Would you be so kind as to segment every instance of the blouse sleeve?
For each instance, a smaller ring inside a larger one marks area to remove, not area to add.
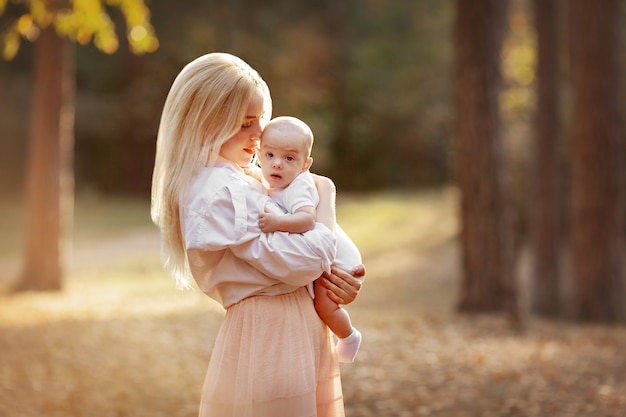
[[[336,247],[336,238],[334,233],[319,222],[312,231],[301,234],[291,234],[284,232],[262,233],[258,225],[258,213],[267,206],[280,213],[280,210],[269,198],[250,186],[238,184],[231,184],[222,188],[209,199],[201,198],[190,204],[186,211],[184,224],[186,249],[199,249],[203,251],[222,251],[229,248],[235,256],[269,277],[291,285],[305,285],[317,278],[325,271],[329,271],[335,255]]]

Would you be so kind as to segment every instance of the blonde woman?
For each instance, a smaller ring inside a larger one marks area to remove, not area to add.
[[[198,58],[184,67],[173,83],[165,103],[159,128],[152,192],[152,218],[161,230],[164,266],[182,286],[189,286],[193,279],[202,291],[225,307],[226,314],[213,349],[202,393],[200,417],[345,416],[336,351],[328,329],[317,315],[306,286],[319,277],[337,304],[351,303],[359,292],[365,271],[361,264],[353,275],[331,268],[336,248],[336,237],[328,227],[334,220],[334,183],[325,177],[315,177],[320,197],[315,228],[303,234],[262,233],[258,224],[259,215],[267,206],[281,212],[257,181],[245,173],[257,149],[263,126],[271,116],[271,98],[266,83],[248,64],[231,54],[213,53]]]

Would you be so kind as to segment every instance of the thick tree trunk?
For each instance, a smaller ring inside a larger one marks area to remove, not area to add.
[[[570,0],[570,31],[572,64],[573,120],[571,143],[571,210],[570,227],[572,270],[572,296],[568,308],[569,317],[577,320],[608,321],[624,320],[624,306],[626,302],[623,281],[623,177],[624,151],[621,145],[622,128],[620,114],[622,102],[620,55],[623,51],[620,36],[621,15],[620,8],[621,0],[607,0],[599,2],[590,2],[583,0]]]
[[[455,100],[456,110],[455,133],[456,144],[455,155],[457,181],[461,191],[462,251],[463,274],[459,308],[461,312],[506,312],[517,314],[512,232],[509,212],[506,201],[503,159],[503,146],[501,138],[498,96],[500,89],[500,53],[506,16],[507,2],[500,0],[456,0],[457,11],[455,32],[456,73]]]
[[[35,47],[35,81],[33,94],[29,151],[27,164],[25,250],[22,274],[15,291],[32,290],[57,290],[61,289],[64,266],[68,256],[73,212],[73,193],[74,99],[75,92],[73,68],[73,46],[68,40],[59,38],[53,27],[42,30]]]
[[[559,314],[559,265],[561,241],[561,196],[559,192],[561,181],[561,162],[559,156],[560,123],[559,118],[559,79],[558,74],[559,50],[558,46],[559,30],[559,0],[534,0],[535,25],[537,30],[538,48],[537,83],[537,103],[534,145],[533,151],[532,188],[532,198],[530,202],[531,229],[534,267],[532,302],[532,310],[540,315],[555,316]]]

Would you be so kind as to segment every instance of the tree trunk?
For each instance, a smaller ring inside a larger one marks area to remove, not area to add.
[[[572,297],[568,306],[568,315],[571,319],[610,322],[625,319],[623,308],[626,303],[623,281],[623,174],[624,154],[621,145],[622,128],[620,114],[622,102],[620,55],[623,51],[620,39],[621,0],[607,0],[599,2],[590,2],[583,0],[570,0],[570,25],[573,107],[571,146],[571,198],[570,227],[572,270]]]
[[[355,105],[351,101],[352,95],[347,80],[350,75],[351,64],[349,55],[352,35],[351,28],[344,20],[347,10],[354,6],[354,2],[348,1],[334,2],[330,1],[327,16],[329,29],[334,37],[333,48],[329,53],[333,56],[333,64],[334,83],[331,88],[331,103],[333,121],[335,128],[329,146],[333,160],[331,173],[333,180],[339,184],[348,183],[359,188],[363,186],[363,179],[358,170],[354,170],[357,151],[353,145],[351,126],[354,122]]]
[[[62,285],[62,277],[70,249],[73,208],[73,194],[74,98],[75,92],[73,66],[73,46],[68,40],[58,37],[53,26],[42,30],[35,47],[35,77],[32,106],[30,139],[26,178],[26,204],[25,249],[22,273],[15,290],[60,290]]]
[[[559,192],[561,181],[561,162],[558,153],[560,133],[559,110],[559,81],[558,73],[559,51],[558,45],[559,31],[559,0],[534,0],[534,10],[538,44],[537,85],[537,106],[535,122],[535,132],[533,153],[532,186],[532,196],[530,207],[534,276],[532,299],[532,311],[545,316],[556,316],[559,312],[559,264],[561,241],[561,196]]]
[[[457,181],[461,191],[462,255],[463,274],[459,308],[461,312],[507,312],[517,314],[513,259],[513,238],[509,210],[506,203],[503,161],[503,146],[501,138],[498,98],[501,83],[500,66],[500,53],[506,16],[507,2],[500,0],[456,0],[455,40],[456,68],[455,104],[456,108],[455,135],[456,142],[455,157]]]

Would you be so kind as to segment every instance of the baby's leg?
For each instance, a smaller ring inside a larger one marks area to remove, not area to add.
[[[352,326],[350,318],[346,310],[342,308],[328,297],[328,290],[317,280],[314,284],[315,297],[314,300],[315,309],[320,317],[337,337],[342,338],[348,337],[352,332]]]
[[[353,362],[359,348],[361,340],[361,335],[359,331],[352,327],[351,321],[348,312],[328,297],[328,290],[317,280],[314,284],[315,297],[314,300],[315,309],[320,317],[324,322],[339,339],[337,346],[337,350],[339,361],[349,363]]]

